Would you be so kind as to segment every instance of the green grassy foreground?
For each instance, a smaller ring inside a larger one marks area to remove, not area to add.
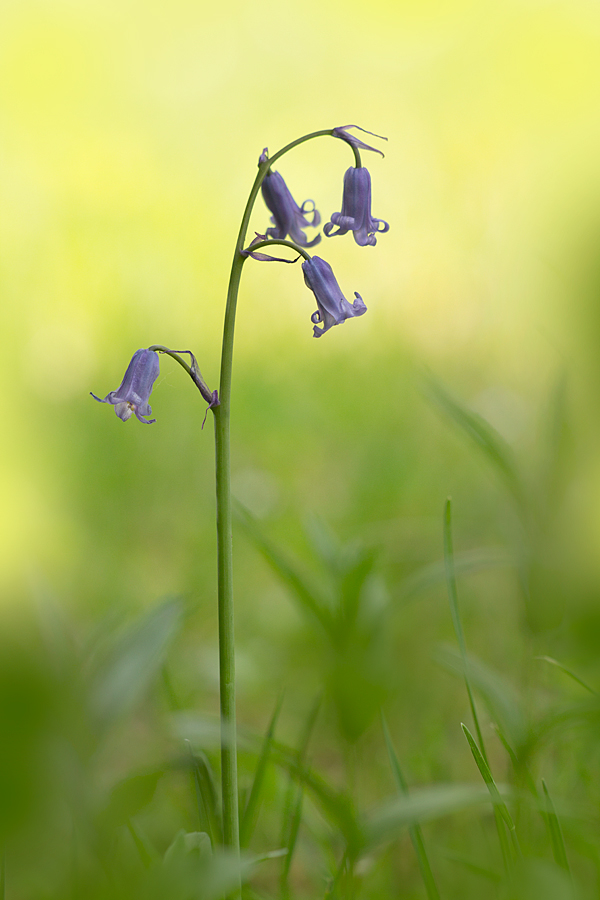
[[[394,467],[361,426],[386,405],[378,396],[356,420],[350,418],[340,465],[316,467],[314,493],[299,520],[285,500],[309,469],[302,461],[314,436],[304,430],[277,464],[276,434],[268,437],[262,467],[241,468],[236,521],[242,865],[246,897],[593,897],[597,888],[597,732],[599,719],[596,616],[557,532],[571,529],[562,489],[573,457],[568,401],[562,381],[544,404],[534,434],[515,448],[470,407],[428,376],[407,391],[403,408],[392,412],[382,428],[405,436]],[[98,583],[96,553],[73,579],[88,588],[87,613],[66,611],[38,577],[26,616],[13,614],[3,637],[0,705],[5,739],[1,750],[2,820],[7,897],[119,897],[220,898],[235,885],[236,867],[219,850],[217,675],[209,510],[206,537],[192,519],[193,502],[182,492],[166,506],[152,493],[147,504],[137,479],[169,479],[169,462],[148,442],[146,458],[122,482],[123,513],[91,484],[86,513],[98,543],[114,540],[112,515],[130,540],[116,541],[106,586]],[[206,553],[198,593],[196,563],[181,564],[178,596],[146,600],[138,589],[140,612],[113,603],[108,582],[128,585],[127,562],[135,547],[153,565],[139,529],[153,530],[152,516],[175,523],[159,542],[165,560],[178,550],[179,530]],[[318,435],[320,446],[333,445],[341,431],[335,413]],[[114,453],[120,440],[147,441],[147,431],[115,430]],[[354,475],[371,453],[379,460],[362,479]],[[285,412],[293,421],[304,399],[293,394]],[[328,383],[342,396],[343,370]],[[256,427],[250,405],[240,429]],[[280,428],[277,391],[268,396]],[[451,507],[442,491],[445,480],[454,491]],[[413,461],[409,473],[402,470],[401,457]],[[435,455],[418,451],[435,444]]]

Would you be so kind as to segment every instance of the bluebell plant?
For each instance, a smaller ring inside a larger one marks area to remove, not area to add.
[[[362,316],[367,308],[358,292],[352,304],[344,297],[329,263],[320,257],[310,255],[308,251],[321,240],[320,234],[309,240],[304,229],[320,225],[321,217],[312,200],[298,206],[280,173],[272,169],[273,164],[291,150],[309,140],[320,137],[332,137],[348,145],[354,155],[354,166],[345,173],[341,213],[333,213],[324,230],[327,236],[340,235],[351,231],[360,246],[375,245],[375,234],[388,231],[388,223],[371,215],[371,179],[361,160],[360,150],[382,153],[350,132],[352,128],[371,135],[353,124],[314,132],[296,139],[269,158],[267,148],[260,155],[257,174],[242,217],[231,266],[224,323],[219,390],[210,390],[201,375],[192,351],[175,351],[158,344],[136,351],[126,371],[122,385],[102,399],[93,395],[97,401],[114,405],[117,416],[126,421],[133,413],[143,423],[151,423],[149,397],[159,372],[158,353],[168,354],[185,369],[214,415],[216,464],[220,707],[223,738],[221,752],[221,791],[224,845],[239,853],[239,820],[238,809],[235,692],[232,541],[232,514],[230,472],[230,409],[235,319],[242,268],[247,259],[293,263],[302,257],[303,278],[316,299],[317,309],[311,316],[314,337],[319,337],[347,319]],[[252,211],[260,191],[270,214],[272,225],[246,245]],[[294,259],[273,256],[269,249],[274,245],[290,248],[296,255]],[[189,365],[183,358],[186,353],[191,357]]]

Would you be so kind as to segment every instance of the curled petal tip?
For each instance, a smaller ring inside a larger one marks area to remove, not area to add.
[[[355,136],[348,133],[348,129],[355,128],[365,133],[386,141],[388,140],[386,137],[373,133],[356,125],[348,125],[346,126],[340,126],[333,129],[333,135],[346,141],[356,148],[375,152],[384,157],[383,152],[378,149],[368,145]]]

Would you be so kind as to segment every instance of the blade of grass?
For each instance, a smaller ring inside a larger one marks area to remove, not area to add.
[[[131,776],[123,779],[114,786],[111,792],[106,806],[103,812],[103,818],[108,822],[116,826],[126,824],[128,820],[140,812],[151,803],[159,781],[163,774],[163,770],[158,770],[139,775]]]
[[[454,562],[455,572],[459,575],[479,572],[497,568],[502,569],[514,567],[516,563],[515,558],[502,548],[485,547],[454,554]],[[446,576],[444,561],[435,561],[415,570],[404,579],[401,585],[401,596],[403,601],[407,602],[417,596],[432,589],[441,583],[445,582]]]
[[[216,781],[209,762],[205,754],[200,751],[193,752],[190,742],[186,740],[189,749],[192,773],[196,796],[200,828],[205,827],[209,836],[213,847],[222,842],[222,829]]]
[[[510,759],[514,770],[517,777],[521,783],[526,785],[534,797],[537,797],[537,793],[536,786],[526,761],[527,757],[524,752],[521,760],[501,728],[497,723],[492,723],[492,728],[496,734],[506,751]]]
[[[456,422],[466,435],[470,437],[494,465],[503,477],[520,510],[525,510],[525,495],[522,483],[510,447],[495,429],[485,420],[454,397],[438,382],[430,377],[427,382],[428,394],[446,414]]]
[[[556,667],[571,678],[586,690],[593,694],[599,693],[571,670],[552,657],[546,656],[536,656],[534,659],[546,662]]]
[[[277,741],[272,742],[272,757],[276,764],[284,768],[300,783],[307,787],[317,801],[326,820],[339,831],[346,843],[350,857],[356,857],[365,845],[365,836],[357,817],[351,798],[347,792],[333,787],[326,780],[304,764],[298,764],[297,752]]]
[[[486,868],[479,865],[463,855],[449,850],[442,851],[444,857],[450,861],[463,866],[475,874],[494,882],[499,882],[503,879],[499,873]]]
[[[284,859],[280,879],[280,891],[282,900],[286,898],[289,894],[288,880],[297,841],[301,819],[304,791],[302,781],[297,786],[291,777],[284,804],[284,810],[281,835],[281,844],[289,849]],[[310,739],[322,701],[319,695],[311,708],[304,727],[298,750],[298,766],[303,769]]]
[[[519,760],[515,752],[501,728],[497,723],[492,723],[492,728],[495,732],[506,751],[511,761],[513,768],[518,769],[520,768]]]
[[[337,891],[342,881],[343,876],[346,871],[348,859],[347,850],[343,855],[337,870],[325,894],[325,900],[336,900],[338,895]]]
[[[278,859],[287,856],[287,848],[280,848],[275,850],[266,852],[253,857],[253,863],[259,863],[267,861],[274,859]]]
[[[234,503],[234,512],[238,521],[242,524],[246,532],[274,570],[288,586],[299,601],[302,608],[318,621],[324,630],[330,635],[332,628],[332,617],[325,598],[321,594],[317,586],[311,582],[305,574],[301,573],[297,565],[287,558],[281,550],[265,535],[252,515],[239,502]]]
[[[175,691],[168,666],[165,664],[162,668],[162,678],[169,709],[172,713],[182,709],[181,703],[179,701]]]
[[[408,796],[399,794],[385,801],[376,809],[372,811],[365,823],[366,847],[374,847],[383,842],[394,839],[401,831],[409,826],[450,816],[476,806],[487,805],[490,801],[489,791],[483,786],[472,784],[438,784],[412,791]]]
[[[295,786],[292,782],[291,788],[296,788],[296,795],[294,805],[290,812],[287,823],[287,840],[288,854],[284,857],[280,880],[280,897],[284,900],[289,897],[289,877],[293,855],[296,847],[302,815],[302,810],[304,793],[302,785]]]
[[[483,758],[487,763],[487,757],[477,714],[472,690],[464,636],[458,608],[458,599],[454,565],[454,560],[452,536],[451,498],[447,498],[445,506],[443,535],[444,533],[444,555],[447,585],[452,617],[463,665],[465,683],[472,715],[479,743],[479,747]]]
[[[566,852],[565,844],[561,826],[553,803],[548,791],[546,783],[542,778],[542,785],[547,807],[545,817],[548,827],[552,844],[554,858],[557,864],[571,874]]]
[[[283,694],[278,700],[270,721],[261,750],[257,764],[252,785],[240,824],[240,847],[247,847],[251,838],[258,815],[264,778],[270,755],[271,745],[275,727],[281,708],[283,700]]]
[[[125,632],[114,638],[108,651],[93,673],[89,687],[90,695],[89,704],[98,726],[103,730],[126,715],[139,702],[155,677],[161,670],[168,649],[183,624],[183,604],[177,599],[169,599],[138,618]]]
[[[468,664],[468,675],[471,687],[483,701],[491,717],[508,737],[513,746],[519,747],[524,744],[527,734],[527,721],[522,709],[519,694],[512,684],[502,675],[469,654],[467,658]],[[465,678],[465,671],[461,654],[450,648],[441,648],[436,654],[436,660],[447,669]]]
[[[154,849],[150,847],[146,838],[141,835],[131,819],[127,819],[126,825],[138,852],[139,856],[144,868],[148,869],[159,859],[158,854]]]
[[[496,785],[487,762],[484,758],[471,733],[467,727],[461,723],[461,727],[469,744],[473,756],[489,792],[495,808],[508,828],[509,832],[517,857],[521,858],[521,851],[514,823],[506,805]],[[503,851],[503,856],[505,850],[504,843],[506,836],[502,822],[497,822],[499,836]]]
[[[433,874],[426,850],[420,825],[416,824],[408,826],[409,833],[417,858],[418,863],[429,900],[440,900],[440,895]],[[388,754],[399,792],[408,796],[408,787],[400,766],[398,758],[393,745],[385,717],[382,711],[382,725]]]

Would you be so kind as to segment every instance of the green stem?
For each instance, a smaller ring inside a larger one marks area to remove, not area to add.
[[[288,247],[292,249],[307,260],[311,259],[310,254],[302,247],[294,242],[286,240],[268,238],[251,245],[247,250],[249,254],[253,252],[258,251],[270,246],[277,245]],[[287,262],[293,262],[298,260],[283,260]]]
[[[239,852],[239,814],[238,809],[236,731],[233,585],[232,550],[232,518],[230,464],[230,409],[235,319],[239,287],[243,265],[247,257],[243,254],[251,213],[261,185],[273,162],[295,147],[313,138],[323,136],[335,136],[332,129],[311,133],[291,142],[269,159],[261,162],[244,211],[235,248],[228,287],[223,336],[219,395],[220,405],[213,408],[215,421],[217,536],[219,652],[221,731],[222,735],[221,770],[223,818],[223,840],[225,845]],[[360,162],[357,149],[350,145],[356,159]]]
[[[192,379],[207,403],[212,403],[213,399],[212,393],[206,384],[199,370],[195,356],[190,350],[183,350],[175,351],[163,345],[154,344],[147,349],[168,355],[180,364]],[[191,359],[191,366],[182,358],[181,354],[189,354]]]

